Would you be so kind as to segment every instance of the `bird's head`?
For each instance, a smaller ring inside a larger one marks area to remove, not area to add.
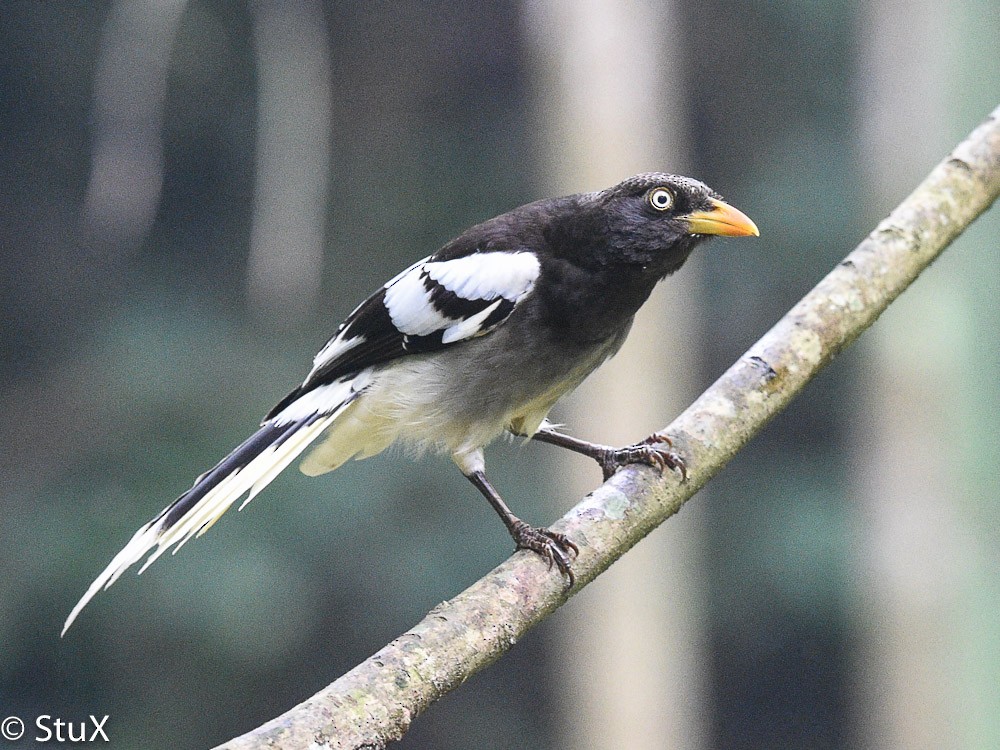
[[[608,189],[582,197],[603,227],[603,239],[615,262],[641,266],[663,275],[673,272],[680,266],[699,242],[712,236],[759,236],[759,231],[751,219],[727,203],[704,183],[690,178],[662,173],[644,173],[630,178]]]

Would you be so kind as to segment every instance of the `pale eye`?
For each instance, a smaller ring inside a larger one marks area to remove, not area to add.
[[[674,199],[672,192],[668,189],[664,187],[658,187],[653,189],[648,193],[647,200],[650,205],[655,209],[659,211],[664,211],[668,209],[673,205]]]

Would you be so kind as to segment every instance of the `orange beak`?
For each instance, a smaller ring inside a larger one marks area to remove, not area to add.
[[[731,237],[748,236],[759,236],[759,230],[752,220],[742,212],[721,200],[711,199],[713,206],[710,210],[693,212],[684,217],[688,220],[691,234],[727,236]]]

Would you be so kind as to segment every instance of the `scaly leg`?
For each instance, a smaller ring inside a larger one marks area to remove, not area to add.
[[[681,456],[671,448],[672,444],[667,435],[653,434],[640,443],[620,448],[616,448],[588,442],[557,431],[551,427],[543,425],[532,437],[533,439],[565,448],[592,458],[601,466],[605,481],[620,469],[629,464],[640,463],[652,466],[661,470],[667,468],[680,472],[683,481],[687,478],[686,464]],[[665,449],[657,445],[666,445]]]
[[[554,562],[560,572],[567,578],[567,588],[571,588],[575,580],[571,567],[571,557],[575,557],[579,551],[578,546],[563,534],[546,529],[532,527],[515,516],[486,478],[483,470],[477,469],[465,475],[470,481],[488,500],[506,526],[518,549],[526,549],[531,550],[542,556],[548,562],[550,569]]]

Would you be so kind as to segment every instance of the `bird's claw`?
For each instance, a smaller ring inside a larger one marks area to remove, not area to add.
[[[601,467],[606,481],[620,469],[628,465],[638,463],[658,468],[661,472],[666,469],[675,470],[680,473],[682,481],[687,480],[687,470],[685,461],[672,447],[672,442],[665,434],[655,433],[639,443],[621,448],[610,448],[603,451],[597,459]]]
[[[567,588],[572,588],[575,582],[575,578],[571,568],[571,560],[577,556],[579,552],[578,546],[564,534],[543,528],[533,527],[519,520],[514,526],[511,533],[518,549],[530,550],[538,554],[547,561],[550,570],[554,563],[561,573],[567,580]]]

